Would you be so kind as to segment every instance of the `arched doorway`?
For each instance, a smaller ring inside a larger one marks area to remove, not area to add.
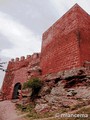
[[[21,83],[16,83],[14,87],[14,89],[12,98],[14,99],[18,99],[19,95],[19,91],[17,90],[21,90]]]

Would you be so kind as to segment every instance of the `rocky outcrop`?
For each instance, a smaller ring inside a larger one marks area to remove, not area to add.
[[[44,79],[47,81],[44,81],[44,85],[41,90],[39,94],[39,96],[40,98],[36,100],[36,104],[37,103],[35,108],[36,112],[43,112],[46,107],[47,109],[47,110],[51,111],[58,110],[62,108],[69,109],[74,109],[74,107],[80,105],[80,106],[89,104],[90,96],[90,81],[89,74],[88,74],[89,72],[90,71],[85,68],[80,68],[76,69],[73,69],[69,71],[65,71],[60,73],[54,74],[50,74],[44,77]],[[44,106],[45,104],[45,108]]]

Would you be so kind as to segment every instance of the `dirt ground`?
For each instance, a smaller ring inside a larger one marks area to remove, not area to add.
[[[26,120],[23,118],[22,117],[19,113],[18,115],[18,112],[16,111],[15,104],[10,101],[7,100],[5,101],[0,102],[0,120]]]

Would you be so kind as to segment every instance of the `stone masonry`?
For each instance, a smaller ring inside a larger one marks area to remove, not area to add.
[[[23,57],[20,58],[22,59],[16,58],[16,60],[13,59],[9,62],[5,76],[2,88],[2,92],[4,93],[4,97],[7,99],[12,99],[14,90],[16,84],[21,84],[21,87],[23,83],[32,77],[40,77],[43,81],[43,76],[48,76],[46,75],[51,74],[58,73],[58,72],[72,69],[82,67],[86,64],[85,63],[90,61],[90,15],[83,10],[79,5],[76,4],[66,13],[44,33],[43,32],[42,41],[41,53],[34,53],[32,56],[28,55],[27,58]],[[20,87],[19,85],[19,89],[21,89]]]
[[[80,6],[76,4],[65,14],[55,23],[43,34],[42,41],[41,58],[41,62],[42,74],[52,73],[64,70],[71,69],[75,67],[78,67],[83,66],[84,62],[86,61],[90,61],[90,24],[90,15],[85,12]]]
[[[23,56],[22,55],[21,59],[17,58],[15,60],[13,59],[10,61],[8,65],[6,74],[4,80],[2,88],[3,94],[4,92],[5,99],[12,99],[13,95],[14,86],[18,83],[22,84],[21,85],[31,77],[36,77],[36,76],[38,77],[40,73],[39,69],[40,69],[38,66],[40,59],[39,55],[41,54],[38,53],[34,53],[31,57],[29,54],[25,60],[25,57]],[[37,67],[35,70],[35,66]]]

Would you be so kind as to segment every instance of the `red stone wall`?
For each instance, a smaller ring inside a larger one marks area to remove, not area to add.
[[[85,61],[90,61],[90,15],[88,14],[84,11],[81,10],[83,9],[79,9],[78,12],[78,17],[77,15],[78,19],[78,21],[79,25],[78,23],[79,29],[79,34],[78,35],[80,43],[80,49],[81,63],[83,65]]]
[[[76,5],[72,8],[63,16],[54,24],[43,34],[42,42],[41,59],[41,64],[40,64],[42,69],[42,73],[45,74],[52,73],[64,70],[74,68],[72,67],[77,67],[81,66],[82,62],[80,62],[88,59],[90,54],[88,51],[89,49],[90,51],[90,44],[88,44],[90,36],[89,24],[90,19],[89,18],[90,16],[83,10],[77,5]],[[86,24],[88,20],[88,24],[85,26],[86,25],[82,26],[84,20],[85,23]],[[85,27],[87,27],[87,30],[84,30],[85,32],[83,32],[83,31],[84,28]],[[87,40],[88,39],[86,43],[86,38],[87,37],[88,37]],[[84,57],[85,52],[87,55]],[[80,35],[81,37],[82,40],[80,40]],[[85,16],[87,18],[82,18]],[[84,34],[83,33],[85,33],[86,36],[84,36]],[[85,19],[83,20],[80,19]]]
[[[28,64],[28,60],[29,59],[25,60],[24,59],[19,61],[18,57],[17,59],[16,57],[16,61],[10,61],[8,65],[6,74],[4,80],[3,87],[2,85],[2,90],[5,95],[6,99],[11,99],[12,97],[14,86],[15,84],[19,82],[22,83],[25,81],[26,81],[27,77],[27,72],[26,71]]]
[[[34,63],[35,65],[36,60],[37,62],[40,56],[36,56],[39,54],[34,54],[31,56],[27,56],[26,60],[25,57],[21,57],[21,58],[22,59],[16,58],[16,60],[11,59],[13,60],[11,61],[10,61],[7,68],[8,72],[6,72],[6,73],[3,84],[2,88],[2,92],[3,92],[7,100],[8,99],[12,99],[13,92],[15,84],[17,83],[21,83],[22,84],[26,81],[28,80],[28,67],[31,67],[32,65],[32,68]]]
[[[7,69],[8,71],[9,69],[9,72],[6,72],[3,83],[2,90],[2,91],[6,100],[7,99],[10,97],[10,94],[12,87],[14,76],[14,75],[11,71],[13,69],[13,65],[12,62],[9,62]]]

